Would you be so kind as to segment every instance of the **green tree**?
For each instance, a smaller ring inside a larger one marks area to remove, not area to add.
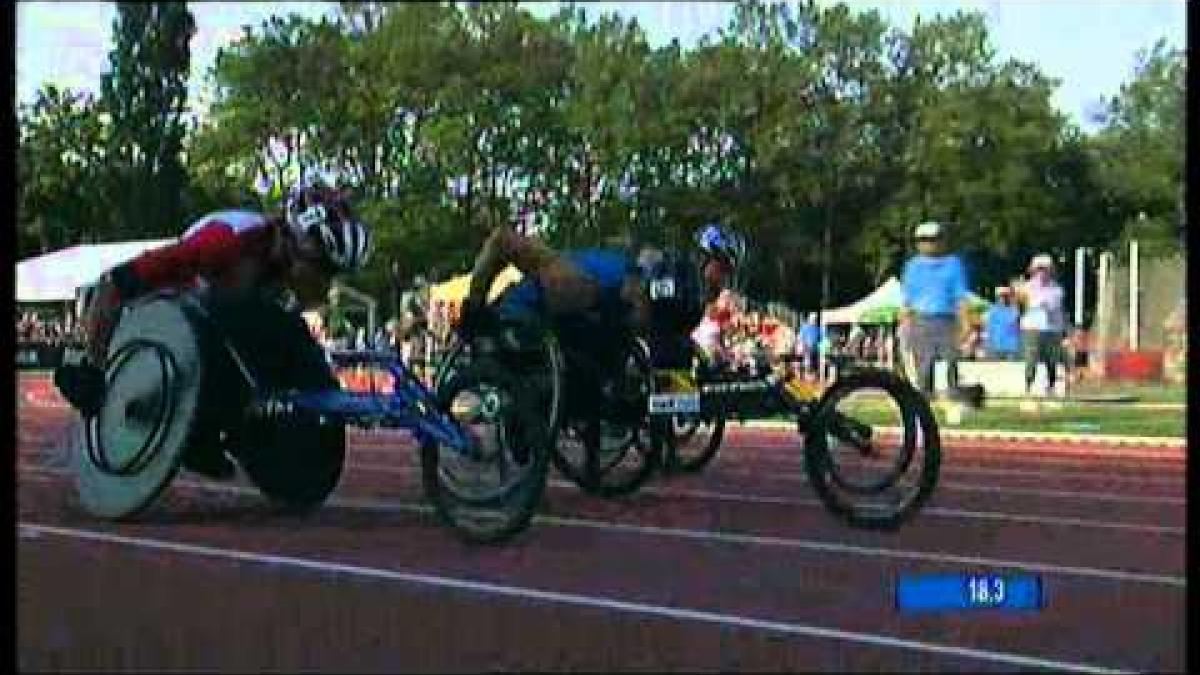
[[[1177,250],[1185,246],[1185,121],[1186,62],[1184,52],[1160,40],[1151,49],[1140,52],[1134,79],[1122,87],[1120,93],[1109,102],[1105,127],[1097,135],[1092,144],[1092,156],[1096,164],[1097,177],[1124,240],[1135,236],[1153,250]],[[1146,219],[1139,219],[1137,214],[1145,214]]]
[[[112,120],[107,156],[111,173],[106,185],[116,197],[119,231],[121,236],[146,237],[177,232],[183,218],[187,179],[180,155],[186,128],[187,80],[190,68],[190,40],[195,31],[195,22],[185,2],[120,2],[114,26],[114,49],[109,53],[110,68],[101,81],[102,101]]]
[[[90,240],[104,240],[114,235],[111,195],[103,186],[106,169],[105,140],[107,133],[106,117],[100,104],[90,96],[48,85],[37,91],[34,102],[21,106],[19,117],[19,145],[17,151],[17,257],[46,252]]]

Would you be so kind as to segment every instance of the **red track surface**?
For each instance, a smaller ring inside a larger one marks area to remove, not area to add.
[[[700,476],[656,480],[641,493],[625,501],[602,502],[554,477],[540,518],[528,532],[503,547],[470,547],[434,522],[422,502],[413,452],[399,434],[353,434],[345,477],[330,503],[308,518],[275,515],[245,482],[220,484],[182,473],[163,500],[134,523],[110,524],[82,514],[56,446],[71,416],[42,381],[24,380],[18,420],[18,669],[149,669],[389,671],[562,670],[944,671],[1091,670],[1183,671],[1185,660],[1185,450],[967,442],[947,444],[940,489],[918,518],[894,534],[849,529],[825,513],[802,478],[797,442],[783,431],[733,429],[719,459]],[[1043,576],[1049,606],[1039,614],[903,616],[893,608],[894,583],[902,572],[1021,571]]]

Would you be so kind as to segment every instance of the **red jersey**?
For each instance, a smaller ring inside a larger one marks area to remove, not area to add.
[[[201,282],[227,288],[238,284],[240,276],[239,271],[248,262],[257,262],[269,277],[280,272],[272,268],[270,250],[275,228],[280,227],[278,221],[263,214],[248,211],[228,210],[209,214],[194,222],[175,243],[143,253],[128,263],[140,282],[153,289],[192,285]]]

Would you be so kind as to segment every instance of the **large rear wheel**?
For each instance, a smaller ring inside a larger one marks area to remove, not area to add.
[[[346,440],[344,424],[338,419],[302,410],[278,417],[264,418],[245,414],[249,390],[239,371],[245,366],[257,380],[261,395],[270,396],[296,391],[337,390],[340,386],[319,346],[315,343],[301,317],[257,296],[214,297],[208,307],[223,337],[227,337],[232,350],[221,347],[212,354],[227,383],[223,399],[212,404],[230,430],[228,446],[247,475],[271,503],[290,511],[308,511],[322,504],[335,489],[343,471]]]
[[[565,425],[556,445],[553,461],[558,470],[588,493],[607,498],[629,495],[639,489],[661,464],[663,434],[655,431],[648,414],[647,403],[654,386],[653,374],[646,351],[640,343],[631,337],[626,340],[618,372],[602,384],[607,390],[600,399],[607,410],[597,410],[593,405],[582,414],[577,414]],[[579,412],[585,406],[575,405]]]
[[[437,406],[457,423],[472,441],[474,452],[470,455],[428,439],[421,446],[422,478],[425,492],[440,520],[451,527],[463,538],[474,543],[498,543],[511,538],[528,527],[544,494],[549,455],[544,414],[535,404],[536,397],[525,384],[493,362],[484,359],[456,369],[440,383],[436,393]]]
[[[111,340],[105,368],[106,394],[97,416],[82,420],[74,454],[76,484],[82,507],[95,516],[116,519],[132,517],[150,505],[170,483],[200,429],[202,386],[206,384],[206,373],[201,356],[201,341],[191,318],[172,295],[147,298],[131,306],[118,325]]]

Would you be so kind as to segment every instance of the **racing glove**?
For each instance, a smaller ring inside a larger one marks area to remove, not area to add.
[[[483,330],[489,322],[487,317],[488,311],[483,303],[468,297],[464,302],[456,329],[457,334],[465,341],[469,341]]]

